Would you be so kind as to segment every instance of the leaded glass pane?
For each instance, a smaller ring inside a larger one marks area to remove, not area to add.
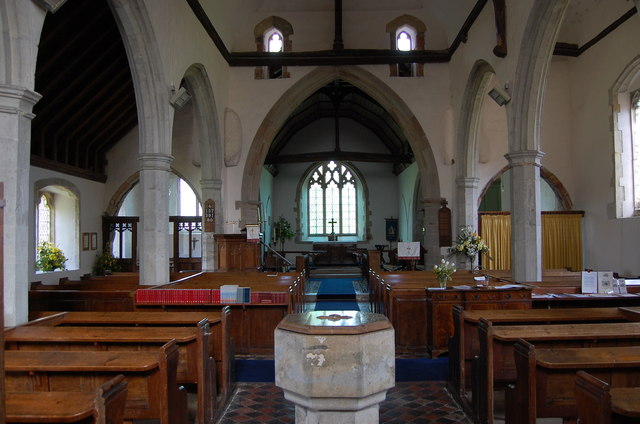
[[[47,197],[45,195],[41,195],[38,207],[38,244],[45,242],[52,242],[51,231],[51,208],[48,201]]]
[[[323,190],[319,183],[314,183],[310,185],[308,194],[309,202],[309,234],[324,234],[324,211]]]
[[[337,234],[357,234],[357,227],[356,182],[352,171],[344,165],[332,161],[324,165],[320,165],[311,175],[308,182],[309,230],[309,235],[327,235],[333,230]],[[335,221],[332,226],[331,221]]]

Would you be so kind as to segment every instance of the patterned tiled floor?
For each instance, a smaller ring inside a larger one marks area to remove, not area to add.
[[[451,398],[444,388],[444,382],[431,381],[419,382],[397,383],[395,388],[388,391],[386,400],[380,405],[380,424],[419,424],[423,423],[444,424],[466,424],[470,422]],[[285,400],[280,389],[272,383],[239,383],[235,393],[218,424],[233,424],[237,423],[254,424],[267,424],[295,423],[293,404]]]

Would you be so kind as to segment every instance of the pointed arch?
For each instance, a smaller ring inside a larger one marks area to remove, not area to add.
[[[414,153],[420,174],[424,199],[440,199],[440,184],[434,155],[427,137],[415,116],[400,96],[374,75],[362,68],[351,66],[343,67],[324,67],[315,69],[287,90],[266,115],[255,136],[248,153],[244,169],[242,189],[242,205],[257,201],[259,194],[259,183],[262,169],[269,147],[279,130],[298,105],[317,90],[336,79],[342,79],[357,87],[369,95],[388,111],[405,134]],[[242,217],[255,215],[243,210]]]
[[[456,178],[476,177],[477,173],[476,167],[478,160],[478,138],[482,105],[486,98],[486,93],[492,78],[495,74],[495,70],[486,62],[482,60],[476,62],[471,72],[465,89],[460,116],[460,120],[456,145]]]
[[[172,111],[169,101],[169,93],[158,44],[143,0],[109,0],[109,4],[112,10],[120,31],[127,55],[131,71],[136,97],[140,144],[140,154],[158,154],[170,156],[171,150],[171,139]]]
[[[221,132],[215,100],[214,94],[206,70],[203,65],[198,63],[190,66],[184,74],[184,82],[188,91],[192,95],[196,115],[195,119],[201,157],[201,171],[203,180],[220,180],[222,176],[222,141],[220,136]]]
[[[540,125],[542,112],[544,89],[548,75],[548,70],[557,38],[565,12],[569,4],[569,0],[559,0],[550,2],[545,0],[536,0],[532,7],[522,39],[522,43],[519,54],[514,82],[514,91],[512,101],[506,106],[509,114],[509,152],[540,151]]]

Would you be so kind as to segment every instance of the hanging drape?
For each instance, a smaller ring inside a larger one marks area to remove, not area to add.
[[[572,212],[542,212],[542,269],[550,269],[569,268],[575,271],[583,270],[582,255],[582,224],[583,212],[578,211]],[[498,270],[511,269],[511,221],[509,213],[501,212],[479,214],[479,220],[480,234],[490,247],[490,259],[483,255],[482,260],[482,267],[486,269],[493,269]]]
[[[507,270],[511,268],[511,223],[509,214],[484,214],[480,216],[480,222],[481,236],[490,248],[489,255],[483,254],[481,260],[482,267],[485,269],[502,270]]]
[[[542,213],[542,243],[543,269],[569,268],[574,271],[579,271],[583,269],[582,256],[582,214],[572,214],[564,213],[560,214],[550,213]]]

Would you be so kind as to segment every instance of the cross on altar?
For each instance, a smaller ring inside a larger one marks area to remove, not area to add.
[[[331,221],[328,221],[329,225],[330,223],[332,227],[331,232],[328,237],[328,240],[331,241],[336,241],[337,239],[337,237],[334,230],[334,224],[338,223],[337,222],[336,220],[332,218]]]

